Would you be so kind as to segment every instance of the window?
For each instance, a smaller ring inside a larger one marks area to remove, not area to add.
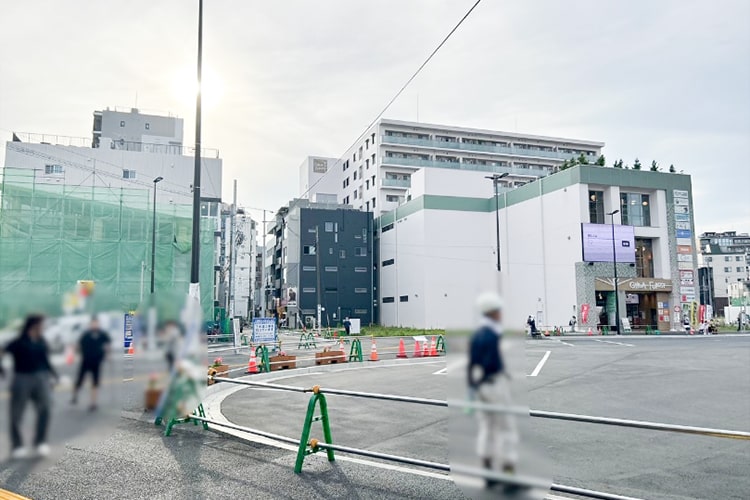
[[[314,293],[316,292],[316,288],[312,287],[307,287],[309,288],[303,288],[302,291],[304,293]]]
[[[367,256],[367,251],[366,247],[359,247],[355,248],[355,256]]]
[[[382,227],[381,233],[383,233],[393,229],[394,228],[394,224],[392,223]]]
[[[337,272],[338,270],[337,266],[325,266],[324,270],[327,272]]]
[[[337,293],[338,291],[336,287],[326,287],[325,289],[325,293]]]
[[[368,139],[370,138],[366,139],[365,145],[365,149],[369,149],[370,139]]]
[[[724,267],[724,272],[726,273],[730,273],[731,271],[731,267]]]
[[[740,273],[743,272],[743,268],[741,267],[736,267],[736,272]]]
[[[365,164],[367,169],[369,169],[370,164],[370,160],[369,158],[365,160]]]
[[[727,256],[725,256],[724,259],[725,262],[731,262],[731,257]]]
[[[366,202],[366,211],[369,211],[370,209],[370,202],[368,202],[370,201]]]
[[[370,188],[370,181],[368,178],[366,181],[366,189],[369,190]]]
[[[376,205],[376,199],[374,198],[372,198],[372,208],[375,209]]]
[[[621,193],[621,207],[620,211],[623,225],[641,226],[646,227],[650,226],[650,200],[648,195],[633,193]]]
[[[325,222],[324,224],[324,228],[325,232],[333,232],[334,230],[334,223],[332,222]]]
[[[371,156],[372,165],[375,166],[375,160],[376,156],[374,152]]]
[[[399,202],[400,198],[399,196],[395,195],[386,195],[386,201],[389,202]]]
[[[355,189],[353,194],[353,198],[356,199],[358,198],[358,193],[357,189]]]
[[[361,161],[363,152],[363,148],[361,145],[359,148],[359,158]]]
[[[635,252],[637,276],[644,278],[654,278],[653,256],[652,239],[643,239],[635,238]]]
[[[742,257],[740,256],[736,256],[735,259],[735,261],[740,262],[742,261]]]
[[[395,263],[395,259],[389,259],[382,262],[382,266],[384,267],[392,265]]]
[[[123,179],[135,179],[136,177],[136,171],[134,170],[123,169]]]
[[[333,248],[329,248],[329,255],[333,255]]]
[[[316,255],[316,250],[315,246],[311,245],[305,245],[307,246],[303,246],[303,254],[306,255]]]
[[[145,123],[145,128],[146,130],[150,130],[150,123],[146,122],[148,123]]]
[[[342,259],[346,258],[346,251],[342,249],[342,250],[339,251],[339,258]]]
[[[394,303],[394,297],[383,297],[382,299],[382,303]]]
[[[399,297],[400,302],[408,302],[408,295],[403,295]]]
[[[125,121],[123,120],[124,121],[120,121],[120,126],[121,128],[125,127]]]
[[[308,230],[308,234],[309,233],[315,234],[317,232],[315,228],[309,228]]]
[[[303,266],[303,272],[315,272],[316,270],[316,266]]]
[[[45,174],[47,175],[58,174],[62,174],[64,171],[62,166],[60,165],[45,165]]]
[[[356,170],[353,175],[353,180],[357,181],[355,180],[357,180],[357,176],[358,172]]]
[[[357,273],[366,273],[368,269],[366,268],[368,267],[355,267],[354,270]]]
[[[372,141],[372,144],[375,145],[375,133],[372,133],[371,137]]]
[[[603,224],[605,223],[603,199],[604,191],[595,191],[589,190],[589,213],[590,223],[597,224]]]
[[[355,288],[354,291],[354,293],[359,294],[365,294],[368,292],[367,289],[368,288]]]

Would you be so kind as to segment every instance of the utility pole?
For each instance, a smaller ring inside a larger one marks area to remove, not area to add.
[[[263,243],[261,253],[261,306],[262,308],[261,313],[261,317],[266,317],[267,304],[266,303],[267,300],[266,295],[266,265],[265,267],[266,257],[266,211],[264,208],[263,213]]]
[[[498,188],[499,180],[509,175],[508,173],[496,174],[484,177],[493,181],[494,191],[495,204],[496,220],[496,241],[497,263],[497,271],[500,272],[501,270],[500,239],[500,231],[499,208],[499,195]]]
[[[316,270],[317,284],[316,288],[317,292],[317,325],[318,335],[320,335],[321,327],[322,315],[321,292],[321,281],[320,258],[319,230],[319,226],[316,225],[315,231],[316,239],[315,249],[316,261]]]
[[[607,214],[611,216],[612,237],[613,259],[614,290],[615,306],[615,328],[617,335],[620,335],[619,298],[619,292],[617,270],[616,245],[615,244],[614,215],[619,213],[619,209]]]
[[[234,318],[235,303],[234,290],[235,287],[234,276],[236,261],[235,225],[236,214],[237,212],[236,206],[237,202],[237,182],[235,178],[233,188],[233,202],[230,213],[231,218],[230,223],[230,246],[229,269],[229,304],[228,311],[230,320]]]
[[[191,259],[191,279],[190,294],[195,298],[200,300],[200,226],[201,180],[201,90],[202,68],[202,42],[203,20],[203,0],[199,0],[198,48],[197,69],[196,121],[193,193],[192,236]]]

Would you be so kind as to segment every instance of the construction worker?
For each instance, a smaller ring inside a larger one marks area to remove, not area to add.
[[[479,402],[493,406],[509,408],[511,404],[510,389],[509,385],[510,377],[505,365],[501,348],[502,332],[501,323],[503,302],[495,292],[481,294],[477,301],[478,310],[481,315],[480,325],[471,338],[470,345],[470,358],[468,368],[468,380],[470,389],[474,391]],[[517,447],[518,437],[514,418],[508,413],[478,409],[477,414],[479,426],[477,451],[486,469],[490,471],[501,471],[507,474],[515,473],[517,461]],[[497,481],[487,479],[486,486],[491,488],[497,485]],[[506,485],[506,490],[518,489],[511,485]]]
[[[109,352],[111,340],[108,334],[101,328],[97,317],[93,315],[89,329],[84,332],[79,341],[78,347],[81,354],[81,363],[76,384],[72,396],[71,404],[77,404],[77,398],[79,390],[82,386],[85,375],[90,372],[92,378],[91,399],[89,410],[94,411],[97,407],[97,391],[99,384],[101,367]]]

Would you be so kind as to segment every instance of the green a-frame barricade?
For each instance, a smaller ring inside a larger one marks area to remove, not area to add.
[[[306,456],[319,452],[318,439],[309,439],[312,423],[320,421],[322,424],[324,439],[326,444],[333,444],[328,413],[326,398],[320,391],[319,385],[313,388],[313,394],[309,402],[301,437],[294,472],[298,474],[302,472],[302,467]],[[332,449],[326,449],[329,462],[335,461],[334,452]],[[320,415],[315,415],[316,406],[320,406]]]

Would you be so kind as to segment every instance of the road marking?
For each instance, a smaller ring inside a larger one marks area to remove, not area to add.
[[[633,344],[629,344],[611,341],[595,339],[593,339],[594,341],[611,344],[616,345],[633,347],[635,346]]]
[[[447,367],[433,373],[433,375],[447,374],[447,369],[448,369]]]
[[[571,347],[575,347],[575,345],[570,343],[568,343],[558,339],[553,339],[557,342]]]
[[[534,370],[529,376],[534,377],[538,376],[539,373],[548,359],[551,353],[551,351],[547,351]]]

